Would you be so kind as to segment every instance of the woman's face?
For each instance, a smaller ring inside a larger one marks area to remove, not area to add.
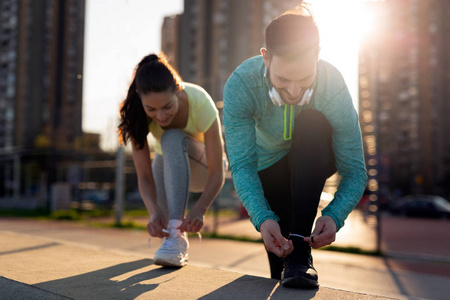
[[[161,127],[165,127],[170,125],[173,121],[178,111],[179,105],[177,94],[169,91],[165,92],[152,92],[144,95],[140,95],[141,101],[144,109],[146,113],[150,118],[158,123]]]

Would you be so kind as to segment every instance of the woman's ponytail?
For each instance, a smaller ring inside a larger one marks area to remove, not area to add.
[[[175,70],[171,67],[163,53],[159,55],[151,54],[146,56],[141,60],[136,68],[131,85],[128,90],[127,95],[120,108],[120,123],[118,127],[119,135],[119,142],[125,144],[130,138],[135,142],[138,149],[142,149],[145,144],[146,138],[148,134],[148,127],[151,120],[146,114],[142,105],[138,92],[143,95],[155,92],[163,92],[170,91],[175,93],[181,90],[181,79]]]
[[[143,108],[138,94],[136,88],[135,80],[134,79],[128,90],[127,97],[122,103],[120,110],[120,116],[121,122],[119,126],[119,142],[125,144],[131,137],[134,141],[138,149],[142,149],[144,147],[147,134],[148,134],[148,126],[150,122]]]

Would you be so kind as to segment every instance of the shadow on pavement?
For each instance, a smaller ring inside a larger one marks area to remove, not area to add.
[[[387,269],[389,274],[394,282],[400,293],[403,295],[409,296],[408,292],[405,287],[404,285],[399,278],[399,277],[393,269],[389,260],[390,259],[383,258],[383,261]]]
[[[133,299],[158,287],[159,284],[172,280],[173,278],[165,278],[160,282],[153,284],[143,284],[142,282],[167,275],[178,269],[162,268],[154,269],[133,275],[123,280],[115,279],[115,277],[122,276],[126,276],[125,274],[131,272],[147,267],[154,262],[150,259],[143,259],[141,260],[125,263],[83,274],[62,279],[35,284],[34,286],[45,290],[56,292],[62,295],[77,299]]]
[[[16,253],[29,251],[42,249],[44,248],[56,246],[61,244],[59,243],[53,242],[51,243],[45,244],[37,246],[30,247],[19,249],[8,251],[0,252],[0,255],[4,255]]]
[[[314,298],[318,290],[319,289],[311,290],[303,290],[284,288],[280,286],[278,280],[258,277],[248,275],[244,275],[214,291],[198,299],[204,300],[209,299],[242,299],[243,297],[247,297],[251,295],[251,299],[284,299],[292,293],[292,298],[301,299],[310,299]]]

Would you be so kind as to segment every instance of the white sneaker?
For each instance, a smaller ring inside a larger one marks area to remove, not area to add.
[[[169,232],[170,236],[165,238],[161,246],[155,254],[154,259],[154,264],[169,267],[182,267],[186,265],[188,261],[188,255],[187,250],[189,247],[189,243],[185,232],[181,233],[178,229],[169,227]]]

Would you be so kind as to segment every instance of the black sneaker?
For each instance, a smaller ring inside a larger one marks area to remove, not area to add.
[[[293,242],[294,248],[293,252],[289,256],[284,259],[284,269],[281,276],[281,284],[286,287],[309,289],[318,288],[319,285],[318,280],[318,275],[313,265],[313,260],[311,254],[311,248],[307,242],[303,241],[303,239],[295,236],[290,235],[289,238]]]

